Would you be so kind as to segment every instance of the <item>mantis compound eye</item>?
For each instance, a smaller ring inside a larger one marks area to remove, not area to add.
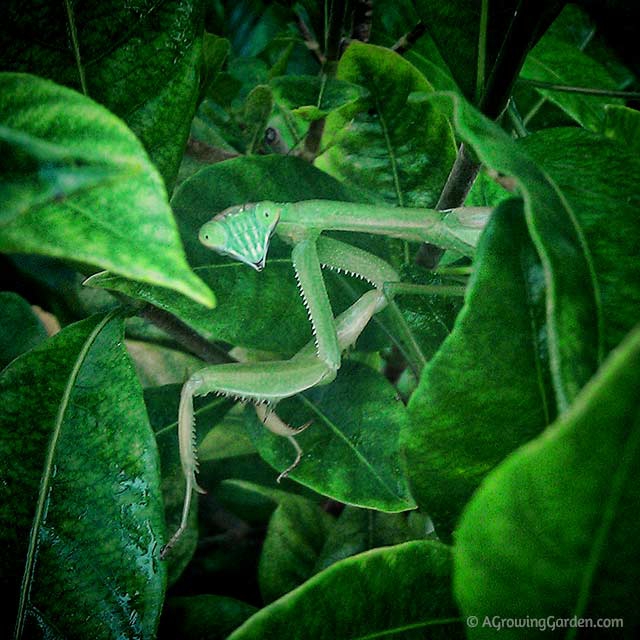
[[[227,234],[223,225],[216,221],[212,221],[204,224],[201,228],[199,234],[199,239],[202,244],[209,248],[216,249],[224,247],[227,239]]]

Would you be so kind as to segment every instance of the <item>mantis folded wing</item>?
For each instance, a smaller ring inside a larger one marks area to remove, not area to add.
[[[365,251],[321,234],[325,231],[352,231],[379,234],[411,241],[427,242],[471,256],[490,212],[487,208],[463,208],[441,212],[429,209],[387,207],[322,200],[311,200],[293,203],[262,202],[228,208],[203,225],[199,234],[200,242],[221,254],[228,255],[260,271],[265,265],[270,239],[274,233],[293,246],[292,260],[301,295],[311,322],[314,340],[289,360],[215,365],[196,372],[184,385],[181,395],[178,425],[181,462],[186,481],[186,491],[181,524],[162,551],[163,557],[185,531],[193,490],[203,492],[196,482],[197,463],[195,445],[193,397],[216,393],[256,403],[258,415],[268,429],[289,439],[297,450],[296,460],[280,477],[292,469],[300,459],[301,451],[293,436],[300,431],[285,424],[269,409],[277,402],[314,386],[328,384],[336,377],[343,351],[353,345],[373,315],[385,307],[388,301],[383,289],[386,283],[400,281],[397,272],[385,261]],[[374,286],[343,313],[334,319],[322,274],[321,266],[355,275]]]

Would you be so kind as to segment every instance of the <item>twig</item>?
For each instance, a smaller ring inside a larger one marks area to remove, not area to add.
[[[640,92],[636,91],[632,91],[605,89],[565,85],[530,79],[520,78],[519,82],[535,87],[552,91],[614,98],[619,98],[631,100],[636,100],[640,99]]]
[[[317,60],[322,65],[324,65],[325,59],[318,42],[314,37],[300,13],[296,12],[296,23],[305,44],[308,49],[313,53]]]
[[[216,345],[208,341],[192,329],[169,313],[152,305],[148,304],[139,311],[140,316],[156,325],[192,353],[208,363],[217,364],[234,362],[236,361],[222,349]]]
[[[462,206],[477,176],[480,165],[467,151],[465,145],[461,144],[455,161],[436,206],[436,209],[444,210]],[[416,262],[421,265],[427,267],[433,266],[433,262],[438,259],[442,251],[427,244],[422,244],[416,256]]]
[[[426,25],[421,21],[420,20],[410,31],[399,38],[392,47],[392,50],[401,55],[407,52],[419,39],[426,31]]]
[[[330,13],[328,31],[326,41],[326,46],[325,59],[322,70],[322,74],[324,78],[335,76],[338,61],[341,54],[341,45],[342,27],[344,19],[346,5],[345,0],[333,0]],[[312,122],[305,138],[304,148],[301,154],[302,158],[310,162],[314,161],[318,154],[325,125],[325,117]]]
[[[193,138],[189,138],[186,149],[187,154],[201,162],[206,163],[215,163],[240,156],[238,153],[219,148],[197,140]]]
[[[373,0],[355,0],[354,5],[350,39],[367,43],[370,39],[373,11]]]

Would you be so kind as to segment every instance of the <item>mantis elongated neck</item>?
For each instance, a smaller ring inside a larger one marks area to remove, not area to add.
[[[370,233],[384,235],[415,242],[427,242],[468,255],[472,255],[477,241],[477,237],[484,227],[490,210],[482,208],[455,209],[445,212],[424,208],[404,208],[382,205],[375,205],[324,200],[308,200],[294,203],[285,203],[281,205],[280,218],[276,233],[287,240],[295,242],[306,235],[311,228],[320,231],[349,231]]]

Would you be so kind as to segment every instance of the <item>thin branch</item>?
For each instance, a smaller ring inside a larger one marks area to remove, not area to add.
[[[67,14],[74,55],[79,76],[80,83],[82,91],[85,96],[89,96],[84,67],[81,60],[78,36],[75,20],[75,16],[72,3],[72,0],[65,0],[65,6]]]
[[[325,79],[334,76],[341,53],[342,28],[344,20],[346,4],[345,0],[333,0],[329,18],[328,31],[326,37],[326,46],[325,59],[322,70],[322,75]],[[310,162],[314,161],[318,154],[325,125],[325,117],[312,122],[305,138],[304,148],[301,154],[302,158]]]
[[[407,52],[419,39],[426,31],[426,25],[421,21],[418,22],[410,31],[399,38],[392,47],[392,50],[401,55]]]
[[[636,91],[631,91],[604,89],[566,85],[530,79],[520,78],[519,82],[535,87],[552,91],[614,98],[619,98],[631,100],[636,100],[640,99],[640,92]]]
[[[206,362],[216,364],[235,362],[233,358],[220,347],[208,341],[192,329],[169,313],[149,304],[144,307],[139,311],[139,315],[157,326],[195,355]]]
[[[350,38],[356,40],[367,43],[370,38],[372,22],[373,8],[373,0],[355,0],[354,5],[351,31]]]
[[[240,156],[240,154],[220,148],[212,146],[206,143],[193,138],[189,138],[186,149],[186,153],[197,160],[204,163],[215,163]]]
[[[325,62],[325,58],[322,52],[320,45],[311,32],[300,13],[296,12],[296,23],[306,46],[314,55],[319,63],[323,66]]]

